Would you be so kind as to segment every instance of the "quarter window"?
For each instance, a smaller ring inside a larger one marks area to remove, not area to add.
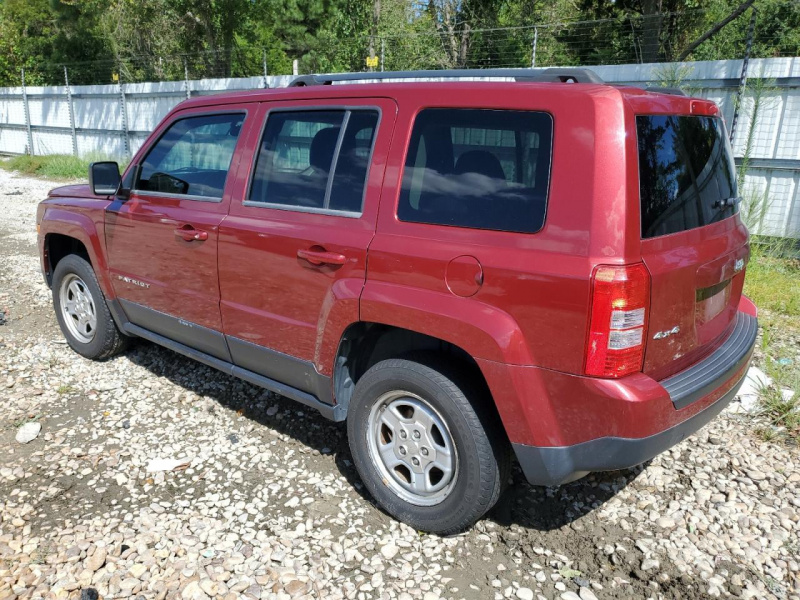
[[[370,158],[378,121],[378,112],[373,110],[331,110],[319,111],[275,112],[269,116],[260,147],[248,200],[252,202],[311,210],[321,210],[360,213]]]
[[[213,199],[221,199],[236,144],[245,118],[244,113],[205,115],[180,119],[171,125],[150,150],[142,163],[135,189],[144,191],[206,197]]]
[[[523,111],[457,109],[426,109],[416,117],[406,161],[397,216],[403,221],[505,231],[532,233],[543,227],[550,173],[552,126],[552,117],[547,113]]]

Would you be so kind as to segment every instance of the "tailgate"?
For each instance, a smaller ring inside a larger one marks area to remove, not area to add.
[[[707,116],[641,115],[637,118],[642,232],[642,258],[651,276],[651,301],[643,371],[658,381],[678,372],[712,352],[732,332],[743,287],[745,266],[749,256],[748,235],[738,216],[738,202],[734,168],[725,128],[720,118]]]

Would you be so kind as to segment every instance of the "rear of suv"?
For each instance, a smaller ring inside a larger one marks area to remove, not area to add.
[[[166,117],[121,177],[114,164],[94,164],[89,186],[57,189],[39,207],[41,259],[62,329],[73,349],[90,358],[108,358],[132,335],[148,339],[312,407],[346,425],[354,463],[371,494],[391,514],[421,530],[452,534],[470,525],[494,505],[507,481],[513,456],[531,484],[559,485],[594,471],[620,469],[644,462],[702,427],[732,400],[747,370],[757,331],[755,306],[742,295],[749,236],[740,219],[731,149],[717,108],[712,101],[602,84],[590,71],[481,72],[517,81],[392,82],[354,85],[326,85],[356,76],[304,77],[287,89],[221,95],[185,101]],[[381,77],[396,79],[427,74],[392,73]]]

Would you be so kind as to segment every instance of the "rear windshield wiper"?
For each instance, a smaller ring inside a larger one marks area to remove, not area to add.
[[[740,197],[731,197],[729,198],[716,200],[712,206],[712,207],[716,209],[724,209],[730,207],[734,207],[741,202],[742,198]]]

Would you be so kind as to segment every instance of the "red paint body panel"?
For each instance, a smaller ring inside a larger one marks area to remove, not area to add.
[[[391,140],[397,106],[387,98],[358,98],[333,99],[325,104],[328,108],[369,106],[379,108],[381,116],[368,176],[363,211],[360,217],[301,212],[243,203],[248,189],[248,177],[243,178],[234,192],[235,199],[220,231],[219,262],[222,317],[226,334],[313,363],[319,373],[331,376],[335,355],[342,335],[347,326],[359,320],[359,299],[367,274],[367,250],[374,235],[386,158]],[[308,250],[344,255],[346,261],[341,265],[316,265],[298,256],[298,252]],[[252,168],[243,168],[253,162],[260,139],[259,128],[248,139],[248,151],[242,155],[243,171],[250,173]],[[271,110],[312,107],[320,103],[270,102],[263,107],[267,119]]]
[[[755,308],[741,293],[745,271],[735,272],[738,259],[748,260],[747,231],[738,216],[692,231],[646,240],[641,240],[638,157],[635,122],[636,114],[717,114],[713,102],[607,85],[486,82],[437,82],[295,88],[206,96],[181,103],[142,147],[132,166],[177,114],[248,109],[248,117],[237,146],[222,202],[213,203],[135,194],[126,202],[95,198],[85,186],[59,188],[39,207],[40,247],[49,231],[70,235],[85,242],[106,295],[115,295],[313,364],[318,373],[331,376],[342,334],[353,322],[373,322],[413,330],[457,345],[476,360],[489,386],[511,442],[548,447],[569,445],[607,436],[640,438],[665,430],[703,410],[737,383],[740,373],[685,409],[676,410],[660,381],[702,359],[724,341],[737,309],[755,315]],[[535,234],[523,234],[401,222],[396,215],[406,153],[414,120],[422,109],[437,107],[538,110],[553,116],[552,165],[545,226]],[[362,215],[356,218],[245,205],[245,199],[265,117],[274,108],[376,105],[382,110]],[[656,332],[679,325],[681,334],[646,345],[643,371],[614,381],[583,376],[591,296],[591,275],[597,264],[625,265],[644,262],[652,278],[647,340]],[[315,265],[297,255],[306,249],[343,255],[343,265]],[[174,236],[174,229],[187,223],[208,233],[207,240],[188,242]],[[696,301],[697,291],[730,281],[723,295],[704,302]],[[149,284],[149,289],[124,283],[118,275]]]
[[[106,212],[105,238],[111,282],[118,297],[201,326],[222,332],[217,261],[219,226],[229,211],[231,192],[235,187],[239,153],[234,153],[221,201],[171,197],[134,190],[128,200],[111,202]],[[163,121],[150,139],[157,139],[178,118],[207,114],[210,110],[203,108],[177,111]],[[255,105],[226,105],[226,110],[248,112],[238,142],[240,146],[255,118]],[[182,229],[198,230],[206,238],[188,241],[175,232]],[[145,152],[140,152],[135,159],[140,161]]]

